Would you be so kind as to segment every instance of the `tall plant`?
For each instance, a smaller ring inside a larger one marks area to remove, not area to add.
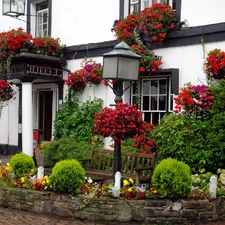
[[[102,106],[103,100],[99,98],[89,99],[82,103],[78,99],[75,94],[72,94],[71,98],[66,101],[62,106],[61,110],[57,112],[56,119],[54,125],[54,133],[53,135],[55,140],[56,140],[64,136],[68,137],[73,138],[78,142],[86,142],[94,144],[94,145],[103,143],[100,138],[95,136],[93,132],[94,122],[94,114],[102,110]]]

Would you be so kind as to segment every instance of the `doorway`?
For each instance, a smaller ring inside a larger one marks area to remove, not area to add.
[[[38,94],[39,92],[38,100],[39,98],[38,105],[38,121],[39,139],[39,143],[44,140],[48,141],[52,139],[52,113],[53,95],[53,91],[39,91]]]

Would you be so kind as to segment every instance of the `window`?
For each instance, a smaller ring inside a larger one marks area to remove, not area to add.
[[[37,13],[36,30],[36,36],[39,37],[39,36],[43,37],[44,36],[48,36],[48,2],[44,2],[40,4],[37,4],[36,7]]]
[[[176,7],[176,0],[129,0],[130,4],[130,9],[129,14],[137,13],[144,9],[145,8],[149,7],[154,3],[159,3],[172,5],[171,6],[175,11]]]
[[[134,14],[139,12],[139,1],[137,0],[130,0],[130,11],[133,15]]]
[[[171,77],[162,77],[158,78],[145,78],[141,79],[140,83],[140,87],[137,86],[137,84],[133,86],[132,90],[131,95],[132,104],[137,104],[139,108],[143,113],[143,117],[145,121],[154,124],[158,124],[159,120],[167,113],[173,111],[173,103],[174,95],[172,91],[172,88]],[[140,96],[138,96],[137,91],[138,88],[140,88],[141,92]]]

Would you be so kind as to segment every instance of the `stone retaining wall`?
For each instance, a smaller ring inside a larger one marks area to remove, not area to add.
[[[128,200],[108,198],[73,197],[68,195],[58,194],[54,192],[43,192],[16,188],[8,189],[4,189],[0,188],[0,206],[26,211],[34,212],[39,214],[54,215],[63,217],[93,221],[120,222],[128,222],[145,224],[159,222],[159,221],[168,222],[175,224],[195,223],[220,219],[225,218],[225,198],[219,198],[212,200],[204,199],[206,200],[171,200],[167,199],[153,200]]]

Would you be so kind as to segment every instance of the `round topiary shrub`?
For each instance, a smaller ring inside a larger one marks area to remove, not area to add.
[[[85,172],[83,168],[79,162],[77,160],[73,159],[74,160],[64,160],[57,163],[55,165],[52,170],[52,173],[49,178],[51,184],[54,191],[58,191],[68,193],[75,195],[79,194],[82,187],[85,182]]]
[[[152,182],[154,186],[162,197],[176,198],[181,197],[187,197],[187,195],[191,193],[192,185],[192,179],[190,169],[190,167],[186,164],[175,159],[169,158],[161,161],[156,167],[153,174],[152,181]]]
[[[19,178],[24,176],[24,174],[28,174],[33,169],[35,169],[35,164],[33,158],[24,153],[20,153],[18,154],[14,154],[16,155],[12,156],[9,162],[13,172],[16,178]]]

